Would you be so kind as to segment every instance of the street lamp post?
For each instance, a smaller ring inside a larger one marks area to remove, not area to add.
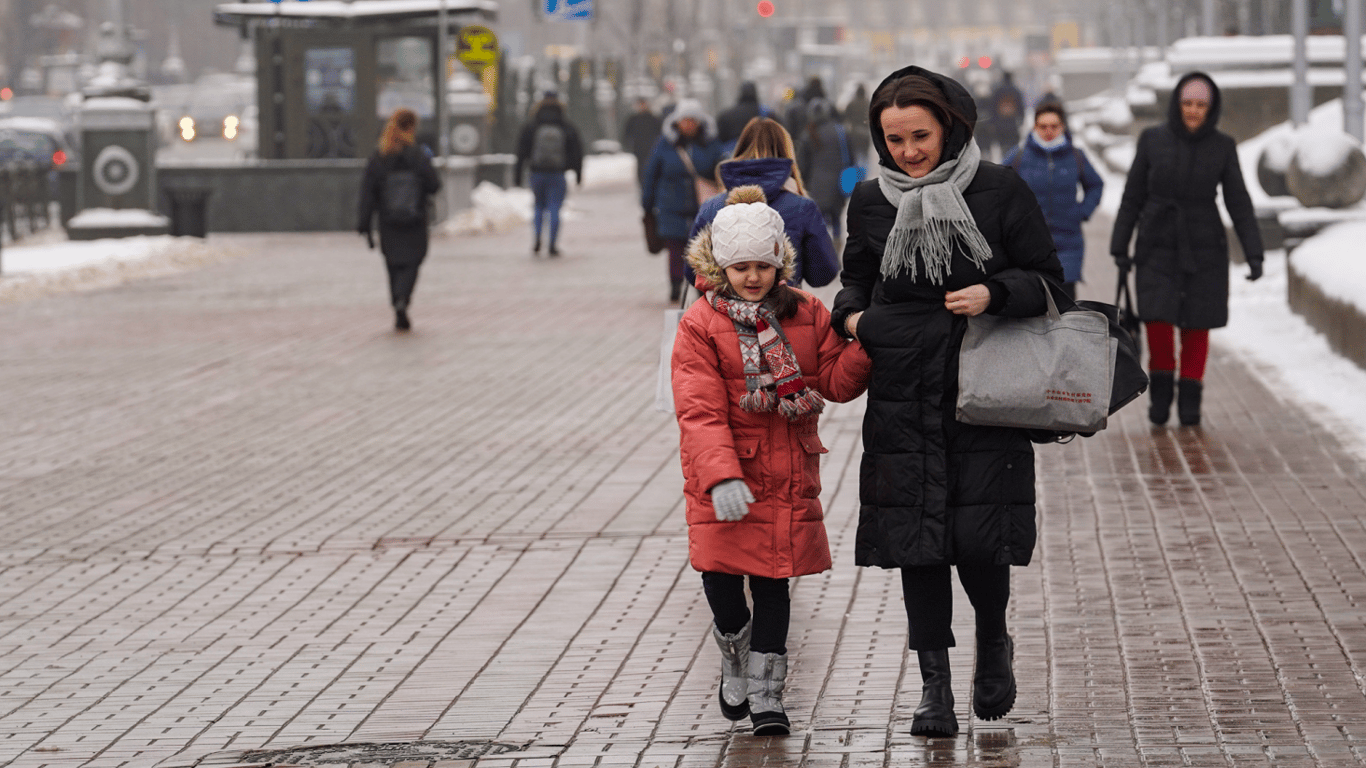
[[[1304,125],[1307,121],[1310,108],[1310,96],[1307,78],[1307,49],[1308,15],[1307,0],[1292,0],[1292,29],[1294,41],[1293,58],[1293,82],[1290,94],[1290,109],[1292,122],[1296,126]]]
[[[438,126],[438,152],[445,159],[449,154],[449,111],[447,103],[448,35],[446,0],[440,0],[438,15],[438,29],[437,58],[438,68],[436,110]]]
[[[1361,45],[1362,25],[1362,0],[1345,0],[1344,17],[1344,33],[1346,45],[1345,76],[1343,97],[1344,107],[1344,130],[1360,142],[1363,138],[1363,107],[1361,77],[1362,67]]]

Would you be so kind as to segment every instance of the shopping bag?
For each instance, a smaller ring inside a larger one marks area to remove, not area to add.
[[[671,365],[672,351],[679,324],[688,304],[689,286],[685,284],[680,299],[680,307],[664,310],[664,323],[660,346],[660,357],[658,366],[655,399],[655,408],[660,412],[675,413],[672,389],[672,369]]]
[[[1119,343],[1110,333],[1110,321],[1102,312],[1071,306],[1071,311],[1060,313],[1048,282],[1041,277],[1045,290],[1047,313],[1039,317],[1011,318],[983,314],[968,318],[968,327],[960,349],[957,421],[970,424],[1068,432],[1091,433],[1106,428],[1110,407],[1114,372]]]
[[[647,250],[652,255],[660,253],[665,247],[664,242],[658,233],[656,213],[652,210],[644,212],[642,222]]]

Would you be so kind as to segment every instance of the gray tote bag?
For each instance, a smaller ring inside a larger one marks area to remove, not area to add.
[[[1110,335],[1108,319],[1100,312],[1079,309],[1059,313],[1048,283],[1044,280],[1047,314],[1029,318],[1003,318],[984,314],[968,318],[968,327],[960,351],[956,420],[967,424],[1078,432],[1093,432],[1106,428],[1118,345]]]

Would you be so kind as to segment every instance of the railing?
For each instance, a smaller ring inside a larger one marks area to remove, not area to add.
[[[48,173],[34,162],[18,162],[0,167],[0,242],[7,235],[12,242],[23,236],[33,234],[52,225],[51,205],[54,200],[54,189]]]

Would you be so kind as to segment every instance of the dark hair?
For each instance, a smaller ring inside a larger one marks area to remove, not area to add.
[[[973,132],[973,124],[962,112],[951,104],[943,92],[930,80],[920,75],[910,74],[885,84],[874,93],[869,108],[869,121],[872,126],[880,126],[880,114],[890,107],[904,108],[915,105],[925,108],[932,114],[943,129],[946,139],[956,123],[964,127],[970,139]]]
[[[1038,104],[1035,108],[1035,112],[1034,117],[1036,121],[1040,115],[1050,113],[1057,115],[1065,130],[1067,126],[1067,118],[1065,110],[1061,103],[1053,101],[1048,101]]]
[[[795,315],[799,308],[805,301],[804,297],[785,283],[778,280],[764,301],[774,313],[779,320],[786,320]]]

